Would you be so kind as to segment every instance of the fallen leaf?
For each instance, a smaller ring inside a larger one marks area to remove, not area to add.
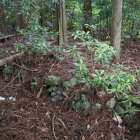
[[[97,93],[97,96],[100,98],[102,98],[106,96],[106,92],[105,91],[101,91]]]
[[[44,127],[40,127],[39,130],[42,132],[48,132],[48,128]]]
[[[110,138],[111,136],[110,140],[116,140],[114,134],[112,133],[110,133]]]
[[[50,116],[50,112],[48,111],[46,114],[46,115],[48,118],[49,120]]]
[[[66,136],[63,137],[67,140],[69,138]]]
[[[118,122],[118,128],[121,128],[122,130],[122,126],[121,125],[123,121],[122,120],[120,116],[116,114],[115,115],[113,118],[114,121]]]
[[[95,120],[95,125],[98,125],[99,124],[96,118]]]
[[[85,140],[85,136],[84,137],[83,135],[82,140]]]
[[[113,120],[119,123],[120,124],[123,122],[120,116],[116,114],[115,115],[113,118]]]

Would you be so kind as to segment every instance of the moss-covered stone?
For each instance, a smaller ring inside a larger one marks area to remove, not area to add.
[[[122,106],[118,105],[115,107],[116,112],[119,113],[124,112],[125,111]]]
[[[53,86],[61,84],[60,83],[60,79],[61,81],[60,77],[52,75],[50,76],[48,76],[45,80],[45,84],[49,86]]]
[[[68,81],[65,81],[63,84],[64,87],[67,88],[74,88],[72,87],[76,86],[77,82],[76,78],[73,78]]]
[[[106,104],[107,108],[109,109],[113,109],[114,108],[116,103],[116,99],[115,98],[111,98]]]
[[[63,100],[66,96],[67,98],[67,93],[66,92],[62,92],[58,90],[57,92],[52,92],[51,95],[51,101],[53,102],[57,102]]]

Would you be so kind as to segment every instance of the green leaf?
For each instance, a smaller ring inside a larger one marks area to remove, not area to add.
[[[136,72],[139,76],[140,74],[140,70],[136,70]]]
[[[101,107],[102,107],[100,103],[96,103],[95,105],[95,109],[101,109]]]
[[[140,92],[140,85],[138,88],[138,92]]]

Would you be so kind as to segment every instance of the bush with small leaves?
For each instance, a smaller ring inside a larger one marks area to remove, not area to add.
[[[77,80],[77,84],[85,84],[84,88],[89,88],[93,86],[94,86],[111,93],[114,93],[118,99],[130,104],[131,101],[131,104],[134,100],[132,101],[133,98],[129,95],[129,93],[137,82],[139,77],[139,70],[135,69],[133,69],[129,66],[125,66],[120,64],[115,64],[111,63],[112,58],[116,55],[116,52],[113,47],[110,46],[97,40],[92,38],[89,33],[89,32],[86,33],[82,31],[77,31],[75,34],[75,38],[79,38],[81,41],[85,41],[83,43],[83,47],[87,47],[88,51],[92,53],[93,55],[93,61],[94,67],[92,72],[89,70],[85,62],[86,58],[84,57],[80,47],[74,46],[70,46],[69,48],[74,60],[74,69],[71,70],[75,76]],[[100,66],[97,70],[96,68],[97,63]],[[135,98],[139,99],[136,97],[135,97]]]

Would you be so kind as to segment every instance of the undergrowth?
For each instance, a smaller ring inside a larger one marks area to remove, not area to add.
[[[117,63],[115,64],[111,63],[112,58],[116,55],[116,51],[110,46],[104,43],[92,38],[89,33],[89,32],[86,33],[82,31],[77,31],[77,32],[73,34],[75,40],[76,38],[80,39],[83,43],[83,45],[79,47],[75,45],[73,46],[68,46],[68,47],[64,49],[61,47],[55,46],[57,47],[50,47],[49,45],[42,36],[40,37],[41,34],[44,34],[43,29],[38,26],[34,26],[36,27],[27,27],[30,28],[26,30],[22,30],[18,31],[25,37],[24,43],[22,44],[20,43],[16,44],[16,46],[17,50],[22,49],[26,50],[28,51],[27,47],[29,46],[33,46],[33,50],[32,48],[31,51],[41,51],[44,53],[50,53],[50,52],[54,53],[57,60],[62,60],[64,55],[69,52],[72,56],[74,61],[74,69],[69,70],[73,73],[75,81],[75,85],[81,84],[84,85],[84,88],[88,89],[91,87],[95,87],[103,90],[110,93],[114,94],[119,100],[123,101],[128,104],[132,103],[132,99],[138,98],[135,96],[133,96],[128,93],[133,89],[133,87],[138,81],[139,76],[140,78],[140,70],[134,69],[133,69],[129,66],[125,66]],[[85,96],[82,95],[81,100],[82,105],[83,103],[83,107],[79,106],[79,100],[77,104],[75,101],[75,107],[73,108],[82,109],[80,108],[86,109],[90,106]],[[92,70],[90,70],[86,64],[87,57],[85,57],[83,53],[82,49],[86,49],[86,54],[90,54],[92,62]],[[71,87],[67,84],[65,82],[64,86],[67,92],[68,92]],[[35,88],[34,87],[36,83],[32,83],[32,88]],[[47,32],[46,28],[44,32]],[[34,34],[30,34],[34,31]],[[37,33],[39,32],[40,34]]]
[[[74,74],[77,81],[77,84],[84,84],[84,88],[89,88],[94,86],[95,87],[116,95],[117,99],[121,100],[129,105],[133,103],[132,99],[138,98],[140,97],[130,95],[129,92],[133,89],[134,85],[138,82],[138,78],[140,75],[140,71],[136,69],[133,69],[129,66],[122,65],[118,63],[115,64],[111,62],[112,58],[116,55],[116,51],[110,46],[104,43],[92,38],[89,34],[89,32],[85,33],[86,32],[77,31],[76,35],[75,33],[75,38],[79,38],[83,42],[83,46],[81,47],[73,46],[70,47],[70,51],[72,55],[74,60],[74,64],[75,68],[70,71]],[[86,59],[83,55],[82,51],[82,47],[86,47],[88,53],[90,52],[92,59],[93,67],[92,71],[89,70],[86,64]]]

